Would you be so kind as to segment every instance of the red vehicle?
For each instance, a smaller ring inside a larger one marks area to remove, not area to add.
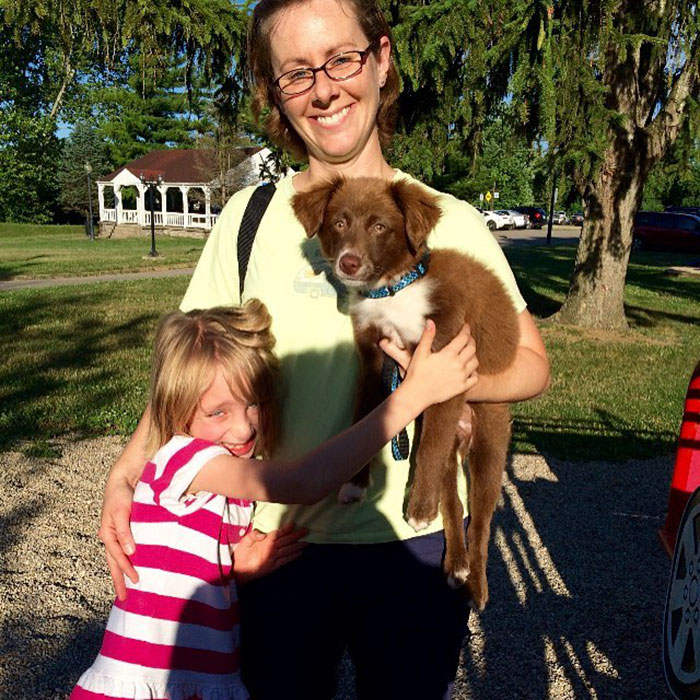
[[[635,217],[633,233],[633,248],[638,249],[653,249],[700,253],[700,217],[689,213],[671,212],[639,212]]]

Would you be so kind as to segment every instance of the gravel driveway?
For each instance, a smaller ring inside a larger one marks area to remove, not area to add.
[[[665,688],[660,660],[660,628],[669,563],[655,533],[663,522],[673,457],[621,463],[569,462],[516,454],[504,480],[504,507],[496,516],[490,556],[491,601],[484,614],[470,618],[471,636],[465,645],[455,698],[534,700],[580,698],[660,700],[671,697]],[[98,649],[111,591],[96,533],[103,478],[121,447],[117,438],[64,443],[60,459],[35,459],[16,453],[0,453],[0,699],[63,699]],[[343,663],[338,700],[352,700],[351,664]]]

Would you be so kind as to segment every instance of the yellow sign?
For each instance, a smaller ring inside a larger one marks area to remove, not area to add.
[[[485,198],[487,202],[490,202],[492,198],[492,195],[490,191],[487,191]]]

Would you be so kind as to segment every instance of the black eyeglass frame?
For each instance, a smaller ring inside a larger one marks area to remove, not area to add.
[[[342,82],[357,76],[363,69],[368,57],[377,46],[378,42],[374,41],[369,44],[365,50],[353,50],[341,52],[332,56],[320,66],[315,68],[307,67],[293,69],[285,72],[272,81],[272,85],[278,89],[283,94],[290,96],[297,96],[305,93],[312,89],[316,82],[316,73],[323,71],[329,79],[335,82]],[[360,54],[360,60],[358,70],[351,74],[343,77],[335,77],[329,74],[326,69],[329,63],[346,54]],[[280,85],[280,81],[287,75],[300,70],[306,70],[311,72],[312,82],[308,87],[298,92],[290,93],[285,91]]]

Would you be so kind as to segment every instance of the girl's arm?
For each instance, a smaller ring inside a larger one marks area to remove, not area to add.
[[[430,350],[435,334],[435,324],[430,320],[414,353],[404,381],[392,395],[360,421],[300,459],[286,462],[240,459],[225,455],[214,458],[200,470],[190,486],[189,492],[207,491],[233,497],[281,503],[314,503],[338,488],[365,465],[388,441],[429,406],[449,399],[470,389],[476,382],[475,372],[477,365],[474,342],[467,326],[441,351],[434,353]]]
[[[478,374],[478,382],[467,392],[467,400],[475,402],[517,402],[540,396],[550,385],[550,367],[546,349],[532,317],[528,311],[524,310],[518,315],[520,338],[514,361],[507,369],[500,373],[491,375]],[[410,353],[399,348],[387,339],[380,342],[383,351],[404,367],[410,362]]]

